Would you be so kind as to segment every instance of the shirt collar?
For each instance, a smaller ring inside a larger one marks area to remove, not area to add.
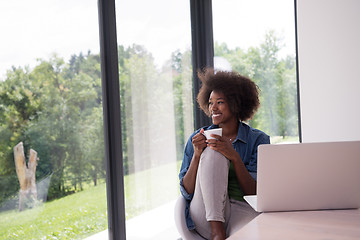
[[[239,140],[244,143],[247,143],[246,138],[247,140],[247,133],[246,129],[244,125],[246,124],[240,121],[239,122],[239,127],[237,136],[235,140]]]

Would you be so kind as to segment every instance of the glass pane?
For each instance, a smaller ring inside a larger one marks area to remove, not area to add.
[[[284,142],[299,142],[298,131],[297,88],[296,80],[295,43],[294,2],[285,0],[213,0],[213,15],[215,56],[214,63],[216,68],[226,70],[234,70],[253,79],[257,84],[261,91],[260,95],[261,107],[249,124],[264,131],[271,136],[271,143]]]
[[[190,11],[188,1],[166,0],[157,0],[153,1],[141,0],[128,1],[120,0],[116,2],[120,81],[124,170],[125,178],[125,202],[127,225],[127,239],[177,239],[177,231],[174,225],[173,206],[179,194],[178,174],[182,158],[185,140],[193,131],[192,85]]]
[[[79,239],[107,229],[107,213],[104,156],[104,149],[100,70],[98,18],[97,0],[31,0],[2,1],[0,10],[2,37],[0,41],[0,200],[0,239]]]

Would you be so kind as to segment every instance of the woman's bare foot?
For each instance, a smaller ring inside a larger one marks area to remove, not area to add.
[[[225,240],[226,236],[225,229],[223,223],[218,221],[210,221],[211,231],[212,231],[212,235],[211,239],[214,240]]]

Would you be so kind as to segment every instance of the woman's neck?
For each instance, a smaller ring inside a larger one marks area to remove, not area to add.
[[[222,135],[229,138],[233,138],[233,137],[237,136],[239,125],[239,121],[236,119],[234,119],[234,120],[225,124],[221,124],[218,126],[222,128]]]

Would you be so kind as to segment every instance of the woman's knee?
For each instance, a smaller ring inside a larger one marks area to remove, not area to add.
[[[220,153],[214,150],[209,148],[205,148],[200,158],[200,163],[203,165],[207,165],[209,164],[213,166],[221,166],[228,167],[229,165],[229,160],[224,156]]]
[[[198,173],[201,179],[205,178],[206,179],[210,178],[211,179],[208,180],[212,182],[211,177],[212,178],[216,177],[219,181],[221,178],[221,181],[226,181],[226,185],[227,185],[227,181],[229,168],[230,164],[229,160],[225,158],[222,154],[216,151],[209,148],[206,148],[201,156],[199,166]]]

